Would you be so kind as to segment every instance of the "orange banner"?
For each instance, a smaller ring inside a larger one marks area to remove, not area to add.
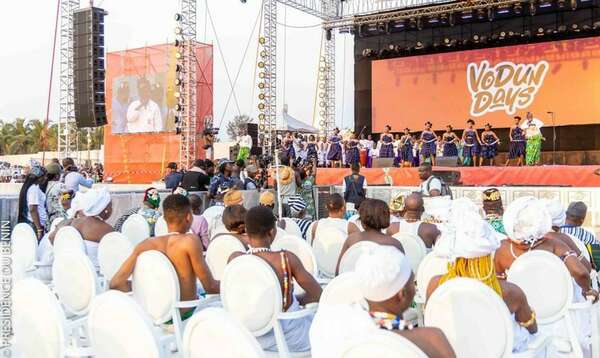
[[[440,130],[449,124],[456,128],[464,128],[467,118],[475,119],[478,128],[489,122],[495,127],[509,127],[514,123],[513,116],[518,115],[524,118],[528,110],[547,125],[552,125],[548,112],[555,112],[556,125],[595,124],[600,123],[600,103],[597,99],[600,92],[600,37],[588,38],[420,56],[372,61],[372,119],[374,132],[381,132],[386,124],[391,125],[394,132],[401,132],[406,126],[413,131],[423,130],[425,121],[432,121],[433,129]]]

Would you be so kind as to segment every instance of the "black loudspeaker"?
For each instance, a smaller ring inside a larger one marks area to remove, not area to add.
[[[374,158],[372,167],[375,168],[389,168],[394,167],[394,158]]]
[[[449,156],[445,157],[443,156],[441,157],[437,157],[436,160],[436,164],[437,166],[448,167],[457,167],[458,165],[458,156]]]
[[[450,185],[460,185],[461,183],[461,174],[459,170],[450,170],[446,171],[442,170],[438,170],[434,168],[432,174],[440,178],[446,183]]]
[[[105,67],[104,34],[104,17],[106,13],[103,9],[93,7],[75,11],[73,16],[73,51],[74,107],[75,120],[78,128],[104,126],[107,122],[105,103]]]
[[[258,137],[258,124],[254,123],[249,123],[247,124],[247,128],[248,134],[252,137],[253,143],[253,147],[251,148],[250,155],[255,155],[260,156],[262,153],[262,147],[259,146]]]

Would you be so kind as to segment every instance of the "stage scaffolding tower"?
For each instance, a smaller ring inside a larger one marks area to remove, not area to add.
[[[184,109],[181,112],[179,127],[181,131],[180,135],[181,139],[180,144],[180,157],[179,162],[180,168],[189,168],[195,159],[198,139],[197,125],[197,61],[195,51],[197,42],[196,39],[197,0],[180,0],[180,12],[182,17],[180,22],[181,30],[180,34],[181,40],[181,57],[180,61],[182,68],[181,72],[182,74],[180,89],[180,103]]]
[[[262,47],[262,72],[258,75],[262,77],[262,83],[260,97],[263,101],[258,105],[261,112],[259,115],[259,124],[260,132],[264,134],[261,138],[261,145],[265,154],[273,154],[277,121],[276,101],[277,89],[277,0],[265,0],[263,3],[263,35],[260,39]]]
[[[57,148],[59,159],[71,156],[78,150],[78,141],[77,128],[74,111],[73,49],[73,12],[79,8],[79,0],[61,0],[60,7],[60,95],[58,130],[58,142]]]

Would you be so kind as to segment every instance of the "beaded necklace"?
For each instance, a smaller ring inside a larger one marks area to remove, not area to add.
[[[288,269],[289,264],[286,254],[285,256],[285,251],[281,250],[280,252],[282,271],[283,269],[283,305],[284,311],[287,306],[288,302],[288,296],[290,285],[290,277]],[[247,254],[251,254],[250,255],[263,252],[272,252],[271,248],[266,247],[262,247],[254,248],[251,247],[247,250]]]
[[[405,321],[398,316],[385,312],[369,311],[369,315],[370,315],[373,321],[379,328],[389,330],[397,330],[412,329],[413,327],[412,323]]]

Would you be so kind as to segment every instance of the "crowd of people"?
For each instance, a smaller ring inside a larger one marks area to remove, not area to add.
[[[233,253],[229,261],[245,255],[255,255],[270,264],[281,284],[284,311],[294,311],[307,304],[319,301],[322,289],[316,278],[304,268],[301,260],[293,252],[272,250],[271,246],[280,231],[286,231],[287,217],[297,223],[304,240],[316,240],[332,227],[340,230],[347,236],[339,254],[336,275],[344,252],[360,242],[374,242],[377,246],[364,252],[355,265],[359,288],[368,305],[320,306],[316,315],[286,322],[283,329],[290,351],[305,351],[311,348],[314,357],[337,357],[345,343],[372,329],[390,330],[409,340],[430,357],[454,357],[455,353],[444,332],[437,328],[422,326],[416,327],[404,319],[403,314],[413,303],[415,295],[415,278],[401,242],[393,236],[397,233],[409,233],[422,240],[425,248],[448,260],[448,273],[433,278],[423,292],[428,297],[446,282],[458,277],[472,278],[491,288],[505,303],[514,321],[514,352],[522,351],[537,330],[536,315],[520,287],[507,281],[506,272],[520,255],[533,250],[547,251],[557,256],[565,265],[575,284],[575,301],[590,297],[597,301],[599,293],[592,288],[590,271],[598,269],[600,243],[594,234],[582,227],[588,210],[584,202],[572,202],[566,210],[556,201],[524,197],[517,199],[505,208],[499,191],[493,188],[482,192],[482,208],[467,198],[449,199],[437,188],[397,194],[388,202],[357,195],[351,204],[340,194],[332,194],[326,201],[327,217],[318,219],[298,190],[301,183],[300,174],[288,166],[281,168],[275,182],[282,195],[283,212],[279,211],[276,196],[272,191],[262,190],[257,206],[247,207],[240,190],[241,163],[220,162],[216,168],[207,161],[197,161],[192,169],[180,176],[174,165],[165,179],[174,190],[162,201],[156,188],[147,188],[140,207],[133,208],[112,226],[106,222],[113,215],[110,194],[104,189],[91,189],[80,193],[77,186],[90,184],[73,169],[71,162],[62,162],[68,172],[62,174],[58,165],[52,162],[46,169],[32,165],[29,175],[32,179],[24,194],[27,201],[24,220],[33,224],[40,237],[41,262],[48,259],[56,231],[67,224],[81,232],[93,263],[95,248],[106,233],[119,230],[124,218],[132,213],[141,213],[152,227],[161,215],[168,226],[168,234],[147,239],[138,244],[110,282],[110,289],[131,291],[130,278],[139,255],[148,250],[157,250],[169,258],[180,280],[181,300],[193,300],[205,293],[220,293],[220,284],[207,265],[203,254],[220,235],[231,235],[238,239],[246,251]],[[44,197],[49,197],[58,192],[59,207],[52,207],[66,217],[51,233],[44,230],[54,212],[39,210]],[[273,331],[257,338],[264,350],[276,350]],[[209,192],[210,207],[202,212],[203,198],[186,190],[183,185],[193,190],[198,187]],[[194,315],[200,308],[186,308],[181,311],[184,320]],[[423,181],[429,180],[431,166],[422,166]],[[290,282],[302,287],[304,294],[296,295]],[[576,321],[581,334],[588,328],[583,321]],[[244,167],[248,174],[254,173],[253,163]],[[40,188],[47,181],[46,195]]]
[[[402,133],[392,133],[392,127],[387,125],[376,142],[371,134],[349,132],[342,134],[337,127],[329,138],[287,133],[280,142],[283,153],[292,162],[310,162],[319,167],[349,167],[356,163],[364,167],[372,167],[375,158],[385,158],[393,160],[393,165],[400,167],[416,167],[425,162],[436,165],[436,157],[456,157],[460,165],[469,166],[496,165],[496,159],[501,141],[494,131],[491,124],[484,124],[483,131],[478,132],[475,121],[469,118],[460,137],[455,133],[451,125],[446,126],[446,130],[441,135],[432,130],[433,123],[426,122],[423,129],[418,136],[408,128],[403,129]],[[519,115],[514,117],[515,121],[509,132],[509,152],[505,163],[506,167],[512,162],[519,166],[525,165],[532,166],[541,164],[541,144],[544,139],[540,130],[544,124],[538,119],[534,118],[532,113],[528,112],[524,121]]]

